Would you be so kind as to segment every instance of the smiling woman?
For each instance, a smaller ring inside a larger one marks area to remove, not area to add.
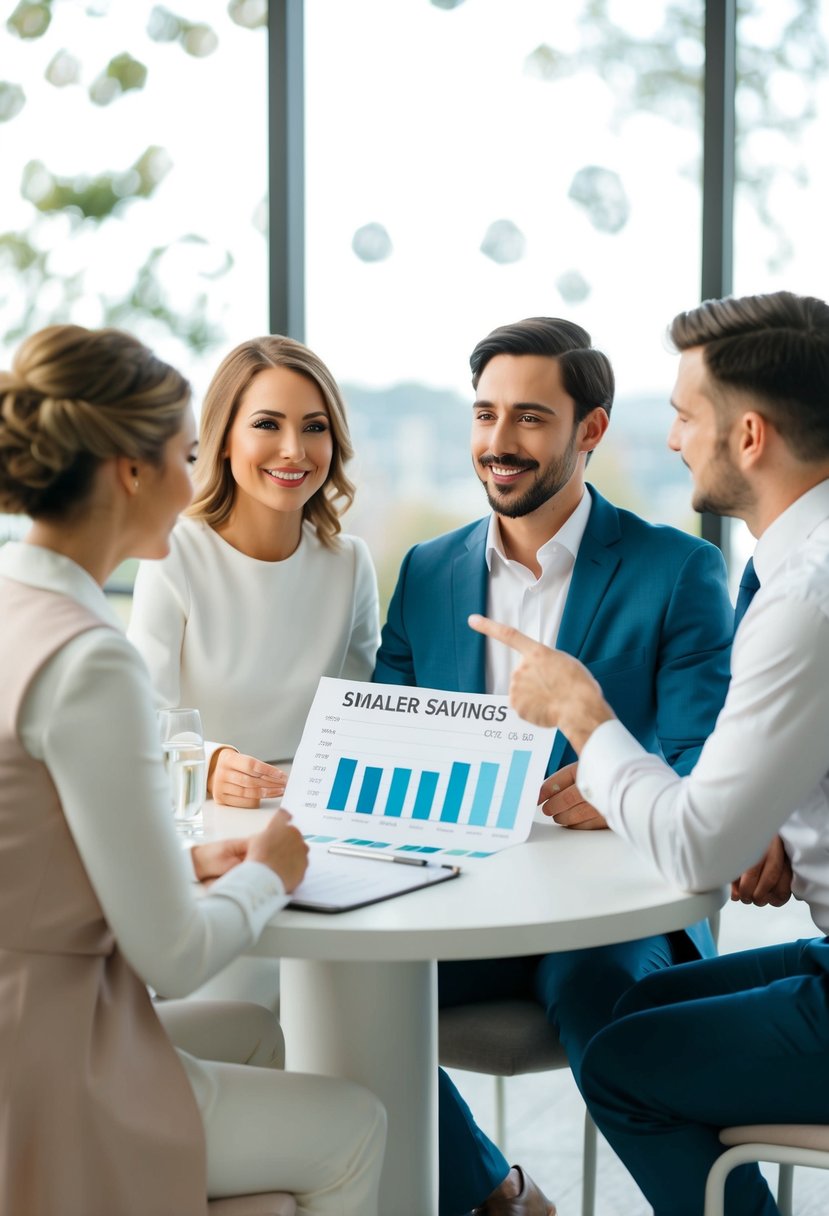
[[[148,663],[159,706],[189,705],[200,709],[206,736],[220,745],[212,747],[207,788],[218,803],[252,808],[285,790],[285,773],[268,760],[292,757],[321,675],[369,680],[379,639],[376,575],[365,543],[340,531],[340,513],[351,503],[355,490],[344,469],[353,452],[343,402],[333,375],[310,349],[286,337],[268,336],[244,342],[227,355],[211,381],[203,406],[193,505],[173,533],[170,556],[164,562],[143,564],[137,578],[129,635]],[[278,963],[245,959],[203,995],[238,997],[242,992],[263,1004],[274,1004],[278,989]]]
[[[344,405],[336,382],[322,361],[304,345],[277,335],[244,342],[226,356],[209,386],[203,407],[193,506],[173,534],[171,556],[160,565],[142,567],[137,579],[130,635],[148,663],[160,705],[185,703],[200,708],[208,738],[240,747],[245,756],[228,747],[218,752],[210,779],[212,796],[230,805],[251,806],[284,790],[284,773],[252,757],[285,758],[293,755],[320,676],[370,677],[379,631],[375,576],[366,545],[340,531],[340,515],[355,494],[344,468],[352,453]]]

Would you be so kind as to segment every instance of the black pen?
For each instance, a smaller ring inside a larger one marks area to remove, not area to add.
[[[333,845],[328,848],[329,854],[343,855],[421,867],[428,865],[428,859],[420,857],[406,856],[393,853],[375,851],[371,849],[345,845]]]

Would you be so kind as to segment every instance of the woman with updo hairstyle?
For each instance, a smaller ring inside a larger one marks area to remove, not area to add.
[[[191,501],[195,432],[186,379],[126,333],[61,325],[44,329],[20,345],[10,373],[0,373],[0,510],[32,517],[25,540],[0,547],[0,1096],[0,1211],[15,1216],[205,1216],[207,1196],[292,1190],[303,1214],[376,1213],[385,1117],[375,1097],[346,1081],[282,1073],[280,1029],[267,1012],[252,1006],[150,1000],[147,984],[166,997],[183,997],[253,943],[305,873],[308,848],[281,810],[257,836],[181,849],[174,826],[148,674],[107,603],[102,584],[126,557],[164,558],[177,515]],[[196,881],[215,880],[202,898]]]
[[[370,680],[379,639],[378,595],[373,565],[364,541],[341,532],[340,518],[355,494],[344,467],[353,455],[344,403],[331,372],[314,352],[291,338],[272,335],[245,341],[227,354],[208,387],[201,415],[199,456],[194,470],[195,500],[171,538],[171,554],[165,561],[141,566],[136,583],[129,635],[148,663],[159,706],[189,705],[199,709],[207,739],[232,746],[211,753],[207,789],[218,802],[240,807],[257,807],[261,798],[282,794],[286,775],[273,763],[293,757],[321,676]]]

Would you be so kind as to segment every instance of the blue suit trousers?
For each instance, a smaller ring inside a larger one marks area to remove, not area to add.
[[[813,939],[700,961],[649,976],[623,996],[616,1008],[614,1021],[592,1040],[583,1059],[582,1089],[595,1121],[631,1173],[658,1216],[700,1216],[706,1179],[711,1165],[725,1149],[717,1137],[721,1127],[751,1123],[780,1122],[829,1123],[829,940]],[[726,1189],[727,1216],[777,1216],[778,1210],[756,1165],[744,1165],[731,1172]]]
[[[439,963],[439,1006],[517,998],[538,1000],[564,1045],[576,1083],[581,1087],[581,1066],[585,1048],[596,1033],[610,1022],[617,1000],[640,978],[684,960],[692,948],[685,933],[658,936],[610,946],[569,951],[541,956]],[[469,1108],[448,1076],[441,1070],[439,1092],[440,1216],[460,1216],[481,1203],[505,1179],[510,1167],[499,1148],[479,1129]]]

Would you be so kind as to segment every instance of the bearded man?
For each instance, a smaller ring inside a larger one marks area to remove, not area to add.
[[[499,327],[476,345],[470,360],[476,397],[472,407],[471,455],[492,512],[486,518],[414,547],[404,558],[373,674],[377,682],[506,695],[518,654],[468,628],[469,614],[480,613],[513,626],[536,641],[578,657],[598,681],[615,714],[644,748],[665,760],[681,776],[692,769],[722,705],[728,682],[733,618],[722,555],[714,546],[677,529],[652,524],[611,504],[584,480],[587,461],[607,431],[614,393],[612,365],[580,325],[542,316]],[[524,958],[442,963],[438,971],[441,1006],[516,997],[539,1000],[565,1047],[576,1083],[580,1084],[582,1054],[593,1034],[609,1023],[616,1000],[642,976],[676,963],[713,956],[716,947],[705,921],[689,929],[611,946]],[[473,1210],[487,1216],[551,1216],[555,1208],[520,1167],[511,1167],[496,1146],[481,1132],[453,1083],[440,1073],[440,1214],[456,1216]],[[566,829],[601,829],[607,824],[575,784],[575,756],[561,733],[555,741],[539,799],[545,813]]]

